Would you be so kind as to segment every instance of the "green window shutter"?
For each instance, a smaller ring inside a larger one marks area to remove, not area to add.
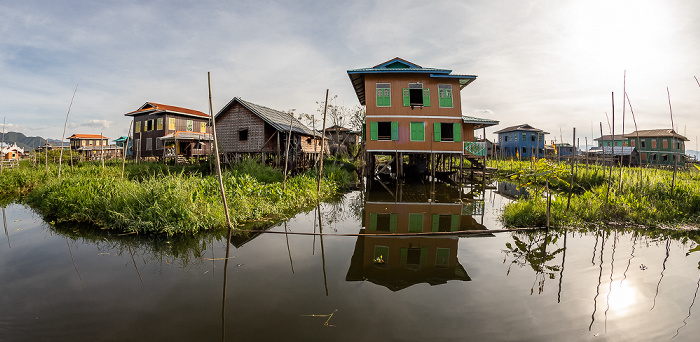
[[[441,123],[437,122],[435,122],[434,125],[434,141],[441,141]]]
[[[451,231],[453,232],[458,230],[459,228],[459,215],[452,215],[451,222]]]
[[[392,140],[398,141],[399,139],[399,135],[398,122],[391,122],[391,136]]]
[[[439,228],[439,215],[437,214],[433,214],[432,219],[432,232],[438,232]]]
[[[423,90],[423,105],[426,107],[430,106],[430,93],[429,89],[425,88]]]
[[[410,93],[408,88],[403,88],[402,91],[403,102],[403,106],[410,106]]]
[[[410,213],[409,216],[409,232],[422,232],[423,230],[423,214],[421,213]]]
[[[376,105],[379,107],[384,106],[384,100],[383,89],[379,88],[377,89],[376,90]]]
[[[462,125],[458,123],[454,123],[453,126],[453,141],[456,142],[460,142],[461,140],[461,131]]]
[[[390,89],[384,89],[384,101],[385,106],[391,106],[391,102]]]
[[[424,133],[424,122],[412,122],[410,123],[411,127],[411,135],[410,140],[413,141],[423,141],[425,140]]]
[[[406,265],[405,264],[407,263],[407,255],[408,249],[406,248],[401,248],[400,251],[400,264]]]
[[[392,232],[396,232],[397,230],[397,214],[390,214],[390,231]]]
[[[421,247],[420,261],[420,265],[423,266],[427,266],[427,261],[429,249],[428,247]]]
[[[376,230],[377,228],[377,213],[370,213],[370,224],[369,229],[372,230]]]
[[[446,92],[445,101],[445,107],[453,107],[452,89],[449,89],[444,92]]]
[[[370,125],[370,140],[378,140],[378,122],[371,122]]]

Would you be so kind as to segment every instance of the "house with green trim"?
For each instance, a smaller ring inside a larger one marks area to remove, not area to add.
[[[641,163],[643,165],[650,165],[671,166],[685,163],[685,142],[689,139],[677,133],[672,129],[654,129],[652,130],[640,130],[624,135],[624,138],[628,140],[629,146],[634,147],[639,151]]]
[[[597,142],[597,147],[610,146],[628,146],[628,142],[626,138],[622,135],[602,135],[602,136],[595,139],[593,140]]]
[[[393,172],[398,175],[402,174],[403,162],[408,159],[408,165],[414,165],[428,161],[433,167],[438,159],[471,158],[475,160],[485,155],[484,144],[476,142],[474,130],[496,125],[499,121],[463,116],[461,106],[462,101],[460,91],[476,80],[477,76],[454,74],[449,69],[427,68],[397,57],[372,67],[347,70],[348,75],[361,105],[366,106],[366,118],[363,135],[369,168],[374,170],[374,162],[382,155],[402,161]]]

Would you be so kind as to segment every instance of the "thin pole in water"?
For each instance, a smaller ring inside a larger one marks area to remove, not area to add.
[[[63,152],[63,142],[65,138],[65,132],[70,111],[74,98],[75,95],[77,91],[78,84],[76,84],[76,88],[75,89],[69,106],[64,125],[63,134],[61,141],[61,144],[60,149],[61,147],[59,162],[58,176],[60,179],[61,173],[62,158]],[[47,152],[47,158],[48,156],[48,150]]]
[[[286,144],[285,161],[284,171],[283,188],[283,192],[286,188],[286,182],[288,169],[289,159],[289,152],[290,148],[292,131],[293,127],[293,114],[290,113],[290,126]]]
[[[133,121],[131,121],[130,124],[129,129],[127,134],[127,138],[124,143],[123,152],[123,161],[122,166],[121,179],[123,180],[125,165],[125,163],[127,148],[130,136],[131,136],[131,132]]]
[[[317,202],[320,202],[320,190],[323,168],[323,157],[325,145],[326,122],[326,118],[328,103],[328,99],[329,89],[327,89],[324,105],[324,111],[321,141],[320,162],[318,177],[317,190]]]
[[[207,72],[208,78],[209,101],[209,105],[210,115],[212,122],[213,142],[215,150],[216,157],[217,171],[220,188],[224,209],[226,220],[227,225],[229,229],[229,234],[228,238],[230,242],[230,240],[233,228],[230,218],[227,203],[223,182],[221,170],[220,160],[216,132],[215,121],[213,117],[212,93],[211,88],[211,81],[210,72]],[[228,250],[228,244],[227,247]]]

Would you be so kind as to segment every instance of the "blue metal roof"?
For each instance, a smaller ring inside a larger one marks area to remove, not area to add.
[[[451,74],[452,70],[447,69],[429,68],[425,68],[397,57],[395,58],[370,68],[366,68],[352,69],[347,71],[349,77],[361,104],[365,106],[365,88],[364,79],[366,74],[391,74],[408,73],[429,74],[429,77],[436,78],[444,78],[459,79],[460,90],[475,80],[478,77],[474,75],[456,75]]]

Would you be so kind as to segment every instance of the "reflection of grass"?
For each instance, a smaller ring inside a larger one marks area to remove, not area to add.
[[[0,185],[6,185],[0,193],[11,194],[27,193],[26,202],[50,219],[59,222],[77,222],[92,223],[105,228],[137,233],[180,234],[193,234],[201,231],[225,227],[225,219],[217,177],[202,174],[202,166],[181,168],[145,163],[129,166],[125,173],[125,179],[121,181],[121,165],[116,163],[104,169],[100,166],[86,164],[75,168],[75,171],[64,170],[60,178],[56,177],[56,167],[51,165],[48,177],[44,168],[25,167],[6,171]],[[285,190],[279,180],[281,173],[267,166],[246,164],[237,169],[224,173],[223,178],[231,216],[234,223],[265,220],[276,217],[283,217],[317,203],[316,180],[311,172],[288,178]],[[347,185],[348,173],[338,168],[329,167],[325,170],[320,195],[321,199],[331,198],[340,189]]]
[[[678,172],[672,189],[673,171],[653,169],[624,168],[622,174],[622,183],[620,188],[620,168],[613,169],[610,190],[608,194],[608,180],[611,172],[596,166],[589,166],[587,171],[584,165],[578,165],[578,170],[574,179],[574,192],[568,212],[567,209],[568,186],[552,186],[555,195],[552,201],[551,222],[555,226],[578,225],[588,223],[601,223],[616,222],[652,226],[663,224],[700,224],[700,176],[694,168]],[[520,227],[535,226],[544,226],[546,222],[546,202],[542,196],[533,196],[509,204],[504,208],[503,219],[507,225]],[[510,162],[499,161],[496,166],[503,167],[501,176],[510,174]],[[521,169],[530,169],[531,163],[527,162],[514,162],[514,173]],[[534,180],[530,179],[533,183],[528,187],[535,187],[544,179]]]

